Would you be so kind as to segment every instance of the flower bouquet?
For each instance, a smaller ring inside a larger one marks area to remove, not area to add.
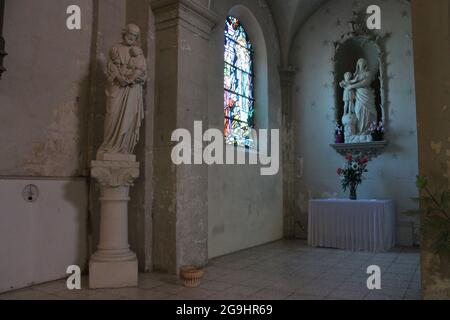
[[[367,165],[369,161],[369,157],[360,155],[355,157],[349,153],[346,157],[347,161],[343,168],[338,168],[337,173],[341,178],[341,184],[345,193],[350,188],[350,200],[357,200],[357,196],[356,192],[357,186],[362,183],[364,173],[368,172]]]

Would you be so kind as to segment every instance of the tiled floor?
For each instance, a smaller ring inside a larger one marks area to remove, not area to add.
[[[205,270],[205,275],[200,287],[193,289],[184,288],[176,276],[160,274],[141,274],[139,280],[139,288],[134,288],[107,290],[88,290],[70,291],[65,288],[65,279],[0,295],[0,299],[68,299],[99,300],[123,299],[156,300],[280,300],[284,299],[295,300],[400,300],[404,299],[415,300],[420,299],[420,285],[419,254],[418,250],[408,249],[397,249],[389,253],[374,254],[368,253],[355,253],[331,249],[308,248],[304,241],[280,241],[212,260]],[[382,270],[382,290],[369,291],[366,285],[367,277],[366,270],[369,265],[378,265]],[[83,278],[83,288],[86,288],[86,278]]]

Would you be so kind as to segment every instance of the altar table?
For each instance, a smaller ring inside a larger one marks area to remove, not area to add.
[[[308,244],[314,247],[335,248],[353,251],[384,252],[388,251],[395,246],[395,228],[396,222],[395,205],[393,201],[389,200],[359,200],[355,201],[349,200],[327,199],[321,200],[311,200],[309,204],[308,240]]]

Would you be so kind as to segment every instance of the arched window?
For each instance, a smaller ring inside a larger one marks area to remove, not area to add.
[[[253,137],[255,124],[254,113],[254,85],[253,62],[253,54],[252,45],[244,28],[236,17],[229,16],[226,21],[225,32],[225,39],[224,58],[225,62],[224,71],[224,102],[225,126],[224,130],[226,143],[247,148],[253,148],[255,143]]]

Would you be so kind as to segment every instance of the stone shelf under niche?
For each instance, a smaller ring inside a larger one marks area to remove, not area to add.
[[[353,155],[360,154],[367,155],[371,159],[376,157],[380,155],[387,146],[389,141],[373,141],[375,142],[356,143],[352,143],[332,144],[331,147],[335,149],[338,153],[345,157],[348,153]]]

